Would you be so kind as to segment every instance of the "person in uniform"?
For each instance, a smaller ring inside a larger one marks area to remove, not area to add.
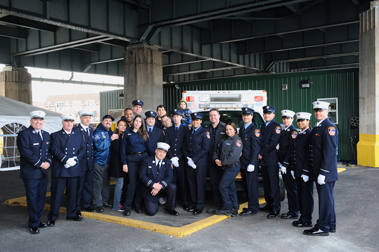
[[[224,122],[220,122],[220,112],[214,108],[209,111],[209,119],[211,123],[206,129],[210,132],[211,139],[210,146],[208,153],[208,162],[209,174],[211,182],[213,195],[214,204],[214,208],[207,209],[207,213],[213,214],[216,213],[216,210],[221,210],[223,202],[219,188],[219,184],[223,175],[223,171],[220,166],[215,163],[214,157],[214,153],[217,152],[217,148],[220,142],[226,140],[227,136],[225,132],[225,126],[226,126]]]
[[[78,112],[81,122],[78,126],[74,128],[78,134],[82,134],[85,140],[86,148],[85,154],[83,155],[83,159],[79,161],[81,168],[81,173],[79,183],[77,201],[76,211],[77,215],[81,216],[81,210],[92,212],[95,210],[91,207],[93,188],[93,171],[94,167],[93,152],[93,129],[89,126],[91,122],[93,111],[85,109]]]
[[[131,212],[130,211],[134,202],[135,211],[138,213],[142,213],[142,198],[140,190],[136,190],[139,183],[138,174],[138,170],[144,159],[154,152],[150,144],[150,139],[146,131],[145,123],[141,115],[136,115],[131,126],[131,130],[125,131],[120,147],[120,154],[124,172],[129,174],[127,177],[128,181],[124,181],[126,184],[123,189],[123,193],[125,194],[125,200],[123,204],[125,209],[124,214],[126,216],[130,216]]]
[[[27,205],[29,217],[28,225],[30,229],[30,234],[39,234],[40,232],[39,228],[45,228],[47,225],[39,220],[43,212],[45,202],[48,179],[48,169],[52,162],[51,152],[49,152],[50,146],[50,134],[42,129],[46,113],[42,111],[33,111],[29,113],[31,117],[29,127],[18,134],[17,140],[17,144],[20,155],[20,176],[24,183],[26,193]]]
[[[126,130],[129,130],[134,117],[133,110],[130,108],[126,108],[124,111],[124,116],[122,116],[120,120],[122,120],[126,122]]]
[[[50,211],[48,215],[48,226],[54,226],[55,222],[59,215],[59,211],[62,199],[65,190],[66,188],[66,203],[67,215],[66,219],[70,220],[79,221],[83,220],[83,216],[77,215],[76,210],[79,181],[82,169],[80,161],[82,161],[86,153],[86,143],[83,135],[73,130],[73,123],[76,115],[70,113],[61,115],[63,128],[61,130],[51,134],[51,152],[53,157],[51,174],[52,178],[51,185],[51,198]]]
[[[276,147],[279,141],[281,132],[281,126],[274,120],[275,114],[275,107],[271,106],[263,106],[263,114],[265,122],[261,127],[261,138],[262,136],[260,153],[258,157],[261,161],[263,183],[264,189],[264,196],[267,204],[261,210],[270,212],[266,218],[270,219],[274,218],[280,215],[280,210],[281,206],[280,199],[279,176],[278,167],[278,163]]]
[[[226,126],[226,133],[228,137],[227,139],[223,139],[218,145],[220,145],[215,150],[213,158],[217,166],[221,168],[222,172],[222,176],[219,185],[219,190],[221,194],[222,200],[222,206],[220,210],[216,210],[216,214],[221,215],[236,216],[238,212],[233,211],[233,209],[239,209],[238,203],[237,194],[235,186],[235,178],[240,170],[240,157],[242,153],[243,146],[240,138],[237,134],[237,128],[235,124],[230,121]]]
[[[109,165],[111,157],[111,142],[119,138],[118,134],[114,134],[111,128],[114,118],[110,115],[104,115],[101,124],[99,124],[94,132],[94,146],[95,144],[94,153],[94,165],[93,200],[93,204],[95,207],[96,212],[100,213],[104,211],[104,207],[111,208],[113,205],[109,204],[110,186]]]
[[[311,131],[309,125],[311,114],[304,112],[296,112],[297,120],[297,124],[300,129],[299,135],[295,138],[294,144],[292,150],[293,163],[291,171],[293,171],[296,179],[297,189],[297,193],[300,210],[300,218],[297,220],[292,222],[292,225],[296,227],[312,227],[312,216],[314,204],[313,195],[313,183],[310,179],[309,166],[309,139]]]
[[[291,219],[298,218],[299,212],[299,206],[297,194],[297,186],[295,178],[294,171],[292,168],[291,151],[295,140],[298,135],[298,133],[294,126],[292,125],[295,112],[286,109],[281,111],[282,116],[282,120],[285,128],[281,131],[279,143],[278,158],[278,164],[281,171],[287,193],[288,205],[288,212],[281,215],[281,219]]]
[[[170,159],[166,158],[166,155],[170,147],[167,143],[162,142],[158,142],[157,147],[155,151],[155,155],[149,157],[143,160],[139,170],[139,178],[141,182],[141,194],[143,198],[146,212],[147,215],[152,216],[158,212],[158,204],[159,194],[163,191],[165,192],[167,199],[167,203],[165,207],[165,213],[176,216],[180,214],[175,210],[176,200],[176,185],[172,182],[174,181],[173,168]]]
[[[162,129],[164,130],[164,134],[165,132],[168,128],[172,127],[173,123],[173,121],[168,115],[164,115],[162,118]]]
[[[163,129],[155,126],[157,114],[155,111],[147,111],[146,113],[145,111],[146,120],[145,118],[146,126],[146,130],[150,139],[150,143],[154,149],[155,147],[156,149],[156,144],[159,142],[164,142],[164,136]]]
[[[336,232],[336,218],[333,191],[335,183],[338,179],[337,164],[338,131],[336,127],[328,118],[328,108],[331,103],[319,101],[315,101],[313,104],[314,115],[317,121],[316,126],[312,129],[310,137],[310,152],[309,165],[311,178],[317,182],[316,185],[319,201],[319,218],[316,224],[312,229],[304,230],[303,234],[315,236],[328,236],[330,232]]]
[[[255,214],[259,211],[259,201],[258,197],[259,193],[258,184],[258,156],[260,149],[261,137],[261,133],[259,128],[253,123],[254,111],[253,109],[246,107],[242,108],[242,118],[244,125],[240,129],[239,136],[243,144],[242,155],[240,159],[241,160],[240,167],[244,191],[248,200],[248,207],[243,209],[243,211],[239,214],[243,216]]]
[[[155,126],[159,128],[163,128],[162,121],[162,117],[167,114],[166,110],[164,106],[165,105],[158,105],[156,110],[157,114],[155,125]]]
[[[210,145],[210,133],[206,129],[201,126],[203,114],[195,112],[191,114],[192,122],[192,130],[187,131],[183,145],[183,149],[184,155],[187,159],[187,173],[189,184],[192,201],[194,205],[189,211],[192,211],[194,215],[202,213],[204,207],[205,201],[205,190],[208,161],[208,157],[207,155]]]
[[[173,165],[174,178],[174,182],[177,186],[178,190],[179,199],[184,210],[189,211],[188,193],[189,194],[188,182],[186,170],[186,166],[187,160],[183,152],[183,144],[185,136],[189,128],[181,124],[182,115],[182,111],[179,109],[174,109],[171,113],[174,122],[174,126],[166,129],[165,136],[165,142],[170,145],[171,148],[168,149],[167,156],[171,161]]]
[[[133,120],[136,115],[141,115],[139,114],[143,111],[142,110],[144,103],[142,100],[134,100],[132,103],[133,118]]]

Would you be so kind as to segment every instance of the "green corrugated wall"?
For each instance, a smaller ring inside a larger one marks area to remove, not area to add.
[[[227,78],[197,81],[178,84],[164,84],[164,97],[165,105],[169,111],[176,107],[183,91],[190,90],[266,90],[268,97],[268,105],[276,106],[277,110],[276,121],[281,122],[280,111],[284,109],[289,109],[298,112],[312,112],[312,102],[320,98],[338,98],[338,123],[337,127],[339,131],[339,158],[342,160],[355,160],[355,156],[356,150],[355,146],[358,141],[358,129],[350,129],[350,118],[359,116],[359,101],[358,78],[359,68],[352,69],[306,72],[282,74]],[[301,80],[306,80],[309,79],[312,83],[310,89],[301,89],[299,84]],[[353,151],[350,141],[350,136],[357,136],[354,138]],[[313,115],[311,118],[311,126],[314,126],[316,122]],[[288,90],[282,90],[282,84],[288,84]]]

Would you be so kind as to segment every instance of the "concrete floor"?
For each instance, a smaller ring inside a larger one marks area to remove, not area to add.
[[[291,227],[292,220],[273,219],[269,220],[265,218],[266,213],[260,212],[254,216],[229,218],[183,238],[178,238],[150,231],[88,218],[81,222],[65,221],[65,214],[61,214],[54,227],[42,229],[40,235],[31,235],[27,227],[28,214],[25,207],[0,204],[0,251],[167,251],[332,251],[378,251],[379,247],[378,223],[379,217],[379,168],[350,167],[340,174],[334,190],[336,204],[337,226],[337,232],[327,237],[310,237],[302,234],[303,229]],[[0,202],[25,195],[23,184],[19,176],[19,171],[0,172]],[[206,212],[195,218],[182,210],[177,223],[185,223],[202,219],[209,216]],[[145,215],[138,215],[132,212],[136,219],[146,221],[153,220]],[[315,210],[313,217],[315,222],[318,216],[317,193],[315,193]],[[155,222],[164,222],[164,213],[156,217]],[[284,200],[282,206],[282,212],[286,212],[288,203]],[[42,217],[43,222],[47,220],[47,210]],[[113,211],[112,215],[122,215]],[[172,216],[166,216],[170,219],[176,220]],[[243,194],[239,193],[242,202]],[[212,201],[209,193],[208,200]],[[172,226],[178,226],[176,222]]]

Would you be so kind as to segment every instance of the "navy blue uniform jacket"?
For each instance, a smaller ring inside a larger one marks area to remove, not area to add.
[[[281,132],[281,126],[274,120],[272,120],[266,128],[266,126],[265,122],[261,127],[261,138],[262,136],[260,155],[263,157],[261,161],[261,165],[264,166],[272,166],[277,165],[278,162],[277,157],[276,147],[279,141]]]
[[[48,171],[39,167],[44,162],[52,163],[52,159],[51,155],[49,151],[50,143],[50,135],[45,131],[41,130],[43,141],[33,128],[31,125],[30,127],[20,132],[17,139],[17,143],[18,149],[20,153],[20,177],[23,179],[39,179],[46,178]]]
[[[154,127],[151,134],[149,135],[148,133],[150,139],[150,143],[153,149],[155,150],[157,147],[157,143],[160,142],[164,142],[164,137],[163,129],[155,126]]]
[[[310,156],[309,158],[311,173],[316,180],[319,174],[326,176],[325,182],[332,182],[338,180],[337,165],[337,149],[338,131],[335,125],[327,118],[318,126],[312,129],[310,139]]]
[[[291,156],[291,152],[294,142],[294,141],[298,135],[298,133],[295,127],[291,124],[288,128],[282,131],[280,135],[279,146],[278,157],[278,161],[282,163],[282,165],[288,168],[292,167]]]
[[[261,133],[260,129],[256,127],[254,123],[252,123],[245,129],[244,125],[240,129],[239,135],[241,139],[243,144],[243,148],[242,152],[241,161],[245,166],[251,164],[255,166],[257,165],[258,157],[260,149],[261,137]]]
[[[149,201],[158,201],[159,197],[151,195],[151,191],[153,187],[154,183],[159,183],[163,186],[162,190],[166,188],[168,184],[173,183],[173,178],[174,178],[172,166],[171,162],[168,158],[164,158],[161,162],[161,166],[158,174],[157,165],[155,161],[155,154],[143,160],[141,165],[139,169],[139,178],[141,182],[141,194],[149,199]]]
[[[94,152],[93,145],[94,141],[93,130],[90,126],[88,128],[90,135],[88,135],[86,131],[80,126],[82,125],[79,125],[73,129],[84,136],[86,146],[85,150],[85,154],[83,156],[82,162],[80,162],[82,171],[94,170]]]
[[[81,166],[80,162],[84,156],[86,148],[83,135],[72,130],[70,136],[67,135],[65,131],[62,128],[61,130],[51,134],[51,152],[53,156],[51,177],[77,177],[81,175]],[[71,167],[67,169],[64,166],[69,158],[77,156],[78,161],[75,166]]]
[[[176,135],[175,130],[175,126],[170,127],[166,129],[165,136],[165,142],[170,145],[170,147],[168,151],[167,156],[170,160],[173,157],[178,157],[180,160],[184,158],[187,161],[186,157],[184,157],[183,152],[183,145],[185,136],[188,131],[189,131],[187,126],[181,125],[180,126]]]
[[[309,151],[309,139],[311,131],[308,127],[304,132],[299,132],[299,133],[294,142],[294,144],[292,150],[293,163],[292,170],[294,170],[295,174],[296,177],[300,177],[303,174],[309,176],[310,176],[309,169],[309,159],[308,155]],[[310,178],[311,180],[314,178]]]
[[[185,141],[183,146],[183,150],[185,157],[190,157],[197,166],[207,166],[208,162],[208,151],[210,147],[210,132],[208,131],[204,128],[200,126],[192,135],[192,130],[187,131],[185,138]],[[186,161],[187,163],[187,158]]]

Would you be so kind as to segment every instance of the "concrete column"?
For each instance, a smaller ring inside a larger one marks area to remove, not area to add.
[[[379,167],[379,8],[377,4],[378,0],[371,2],[371,9],[361,14],[360,15],[360,27],[359,50],[359,61],[360,65],[359,72],[359,117],[360,121],[359,130],[359,141],[357,145],[357,159],[358,165],[374,167]]]
[[[5,66],[0,74],[0,95],[19,101],[30,104],[32,104],[32,96],[31,75],[27,69],[22,67]]]
[[[163,79],[162,58],[162,54],[156,47],[144,44],[139,44],[127,47],[124,59],[124,108],[131,107],[132,105],[132,101],[138,99],[143,101],[144,103],[143,111],[151,110],[155,111],[157,106],[163,103]]]

